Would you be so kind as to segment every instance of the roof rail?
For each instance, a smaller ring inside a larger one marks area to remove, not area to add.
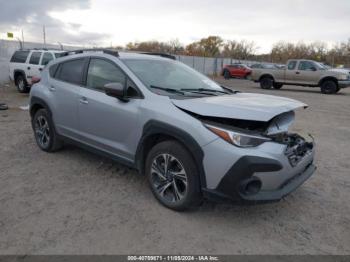
[[[106,54],[112,55],[118,57],[119,57],[119,55],[118,51],[111,50],[109,49],[97,48],[94,48],[90,49],[82,49],[67,51],[63,53],[62,53],[61,57],[66,56],[74,54],[81,54],[85,52],[102,52]]]
[[[141,52],[141,54],[151,55],[164,57],[165,58],[170,58],[168,59],[176,60],[176,57],[173,55],[165,53],[155,52]]]

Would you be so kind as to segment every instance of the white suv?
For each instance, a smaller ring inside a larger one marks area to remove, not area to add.
[[[54,50],[42,50],[34,49],[32,50],[19,50],[14,53],[10,61],[9,65],[9,69],[10,79],[15,82],[16,87],[20,93],[28,93],[32,84],[32,76],[39,76],[45,65],[47,65],[50,61],[55,59],[59,57],[62,51]]]

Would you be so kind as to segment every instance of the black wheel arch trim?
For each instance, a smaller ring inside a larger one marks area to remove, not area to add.
[[[319,81],[318,85],[320,86],[324,83],[323,82],[328,80],[333,81],[335,82],[338,87],[338,79],[336,77],[332,76],[326,76],[324,77]]]
[[[181,143],[190,152],[194,159],[198,169],[201,189],[206,188],[206,180],[204,168],[203,163],[204,153],[201,147],[190,134],[183,130],[179,128],[169,124],[156,120],[150,120],[144,125],[143,132],[142,136],[139,142],[135,156],[135,165],[139,172],[143,173],[145,164],[144,145],[146,141],[150,136],[157,135],[163,135],[173,137]]]
[[[13,78],[16,82],[16,78],[15,77],[17,73],[18,75],[18,73],[23,75],[26,81],[26,74],[24,70],[19,69],[15,69],[13,73]]]
[[[264,78],[267,77],[272,79],[274,83],[275,81],[274,77],[270,74],[263,74],[261,77],[260,75],[259,82]]]
[[[237,201],[243,201],[240,192],[241,188],[241,184],[245,181],[252,178],[255,172],[271,172],[278,171],[282,169],[281,163],[276,160],[262,157],[254,156],[243,156],[231,167],[223,177],[216,188],[215,192],[229,199]]]
[[[50,116],[52,117],[52,112],[50,108],[46,102],[42,99],[38,97],[34,96],[32,96],[30,102],[30,108],[29,110],[31,118],[35,117],[34,116],[34,112],[35,106],[39,105],[40,107],[44,108],[48,111]]]

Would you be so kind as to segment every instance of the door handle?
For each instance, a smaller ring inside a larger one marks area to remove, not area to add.
[[[30,70],[32,68],[28,66],[27,69],[28,70]]]
[[[81,104],[88,104],[88,101],[86,97],[81,97],[79,101]]]
[[[50,91],[52,92],[56,90],[56,88],[54,86],[50,85],[49,88]]]
[[[44,68],[39,68],[39,71],[42,71],[43,69]]]
[[[300,74],[300,72],[296,72],[296,74]]]

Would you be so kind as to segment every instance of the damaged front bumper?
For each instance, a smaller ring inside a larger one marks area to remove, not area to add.
[[[312,176],[316,169],[313,163],[315,152],[315,146],[314,142],[298,141],[299,145],[288,146],[288,145],[275,142],[267,142],[255,148],[243,149],[235,147],[226,143],[226,146],[222,140],[217,140],[206,146],[206,150],[214,150],[220,147],[225,151],[222,159],[220,160],[222,165],[227,165],[225,174],[220,177],[219,173],[216,173],[216,179],[210,179],[207,184],[207,188],[203,189],[204,194],[208,198],[216,200],[223,199],[228,199],[237,202],[249,202],[254,203],[276,201],[291,193]],[[205,168],[206,172],[213,172],[208,165]],[[213,155],[209,155],[206,161],[210,161]],[[206,173],[206,175],[212,176],[215,174],[210,174]],[[231,165],[228,164],[227,161],[231,161]]]

